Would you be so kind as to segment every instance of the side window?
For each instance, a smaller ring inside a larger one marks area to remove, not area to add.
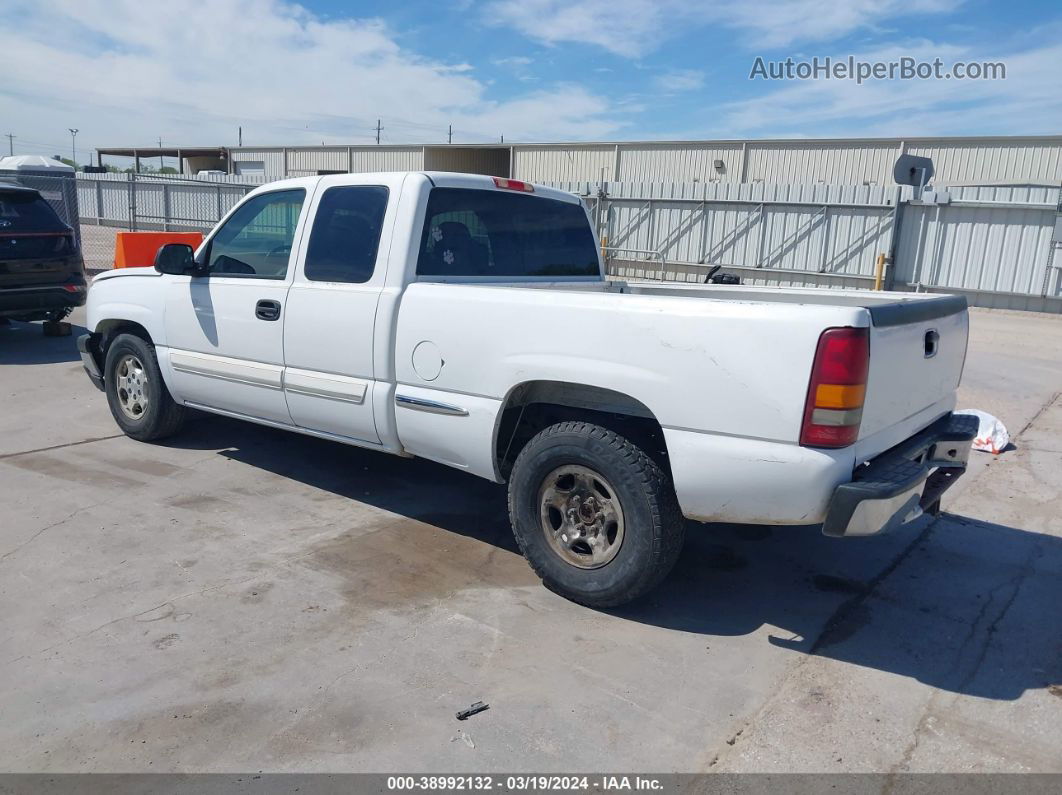
[[[245,202],[224,224],[212,238],[207,255],[208,272],[213,275],[237,276],[254,278],[283,279],[286,275],[297,224],[305,196],[303,188],[261,194]]]
[[[388,188],[380,186],[342,186],[327,189],[318,204],[309,241],[305,265],[305,275],[308,280],[353,283],[363,283],[371,278],[374,270],[388,198]]]
[[[599,255],[590,224],[582,205],[566,201],[499,190],[452,188],[433,188],[429,195],[416,273],[422,276],[527,278],[532,277],[586,277],[599,275]]]

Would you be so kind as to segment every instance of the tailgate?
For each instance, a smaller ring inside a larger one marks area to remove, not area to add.
[[[968,317],[966,299],[955,295],[899,301],[870,308],[870,366],[859,440],[870,440],[872,449],[860,449],[860,454],[873,455],[890,447],[928,424],[952,407],[964,364],[968,333]]]

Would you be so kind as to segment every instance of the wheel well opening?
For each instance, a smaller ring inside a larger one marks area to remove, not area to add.
[[[150,335],[145,327],[133,321],[118,319],[100,321],[96,327],[96,333],[101,334],[101,350],[105,353],[107,347],[119,334],[130,333],[141,337],[151,343]]]
[[[120,334],[127,333],[136,335],[148,342],[152,342],[150,335],[145,327],[133,321],[118,319],[107,319],[99,322],[96,326],[96,333],[100,335],[95,354],[100,371],[103,372],[109,346]]]
[[[670,475],[670,466],[662,427],[647,406],[628,395],[603,388],[565,382],[538,381],[519,385],[510,395],[502,412],[496,436],[496,456],[498,471],[504,479],[508,479],[517,456],[526,444],[543,429],[557,423],[567,421],[585,421],[604,427],[626,438],[639,447]]]

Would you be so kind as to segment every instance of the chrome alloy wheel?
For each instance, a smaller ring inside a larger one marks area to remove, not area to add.
[[[114,370],[116,390],[119,404],[123,413],[131,419],[138,420],[142,418],[149,404],[149,396],[147,375],[144,366],[138,357],[131,354],[126,354],[118,362]]]
[[[579,465],[565,465],[553,470],[544,480],[539,492],[540,516],[542,529],[550,546],[565,562],[582,569],[600,568],[614,559],[622,544],[624,532],[624,518],[621,505],[614,489],[602,476],[590,468]]]

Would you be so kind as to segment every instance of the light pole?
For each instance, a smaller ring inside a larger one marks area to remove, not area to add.
[[[72,138],[72,159],[75,169],[77,164],[76,161],[76,136],[79,130],[75,128],[68,128]]]

